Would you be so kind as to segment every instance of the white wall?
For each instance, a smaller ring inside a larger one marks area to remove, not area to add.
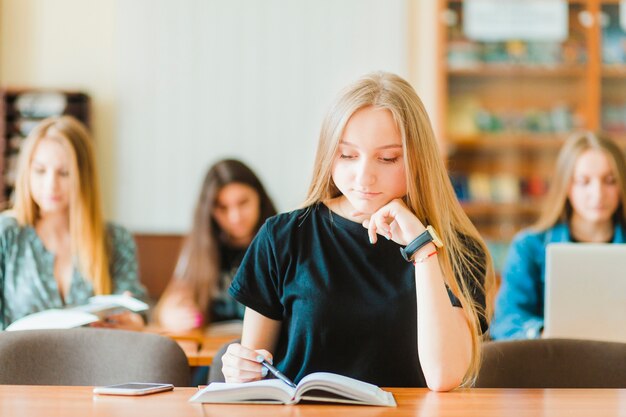
[[[281,211],[295,208],[303,199],[310,177],[318,130],[327,105],[342,86],[365,72],[380,69],[394,71],[415,81],[422,69],[409,73],[407,0],[182,0],[1,0],[0,41],[0,81],[4,85],[48,86],[85,89],[94,99],[94,131],[97,141],[107,215],[136,231],[159,232],[185,232],[189,224],[192,208],[202,176],[211,162],[226,156],[240,157],[258,171]],[[432,83],[420,83],[425,89],[425,102],[432,101]],[[427,0],[415,0],[423,8]]]
[[[106,212],[111,216],[112,201],[116,198],[116,184],[109,179],[112,175],[116,133],[115,126],[116,96],[114,92],[116,51],[115,46],[116,18],[116,0],[0,0],[0,82],[1,86],[24,87],[44,87],[86,91],[92,96],[92,128],[95,138]],[[116,214],[116,218],[124,219]]]
[[[143,230],[184,230],[188,224],[192,207],[202,176],[211,162],[226,156],[235,156],[249,163],[261,176],[281,211],[295,208],[303,200],[311,173],[317,135],[324,111],[339,87],[363,73],[380,68],[406,74],[405,4],[403,0],[327,0],[305,1],[271,0],[188,0],[182,3],[165,0],[136,0],[119,4],[118,145],[116,149],[118,194],[115,213],[135,228]]]

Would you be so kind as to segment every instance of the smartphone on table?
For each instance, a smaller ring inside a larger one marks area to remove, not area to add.
[[[138,396],[172,390],[175,387],[171,384],[153,383],[141,383],[133,382],[127,383],[96,387],[92,390],[94,394],[109,395],[115,395]]]

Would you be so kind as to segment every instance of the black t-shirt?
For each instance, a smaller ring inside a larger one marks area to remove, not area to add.
[[[336,215],[322,204],[272,217],[262,227],[248,250],[229,290],[235,299],[268,318],[282,321],[280,336],[274,353],[274,365],[297,382],[312,372],[325,371],[337,373],[382,386],[426,387],[426,383],[419,363],[417,349],[417,310],[414,266],[403,259],[397,243],[381,238],[373,245],[369,243],[367,231],[362,225]],[[460,306],[459,301],[450,292],[452,305]]]
[[[219,291],[214,297],[209,305],[209,315],[211,322],[216,322],[232,320],[239,320],[243,319],[245,307],[234,299],[228,292],[228,290],[239,267],[246,252],[246,248],[236,248],[223,244],[220,249],[220,273],[218,281]]]

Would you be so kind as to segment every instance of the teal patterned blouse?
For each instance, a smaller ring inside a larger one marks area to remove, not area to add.
[[[74,267],[70,289],[65,295],[65,304],[62,299],[54,275],[54,254],[47,250],[33,227],[29,226],[22,227],[17,223],[16,219],[7,215],[0,215],[0,314],[0,330],[4,328],[14,321],[29,314],[47,309],[84,304],[94,294],[92,284]],[[117,225],[107,224],[107,233],[112,250],[110,257],[110,271],[112,279],[112,293],[117,294],[129,291],[137,298],[144,299],[146,293],[138,278],[138,269],[134,239],[127,230]]]

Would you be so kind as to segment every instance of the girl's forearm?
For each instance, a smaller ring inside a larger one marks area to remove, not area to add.
[[[437,391],[446,391],[456,388],[461,384],[470,364],[472,346],[470,328],[462,308],[452,306],[445,285],[441,270],[435,258],[416,265],[416,278],[418,329],[418,355],[427,384],[430,389]]]

